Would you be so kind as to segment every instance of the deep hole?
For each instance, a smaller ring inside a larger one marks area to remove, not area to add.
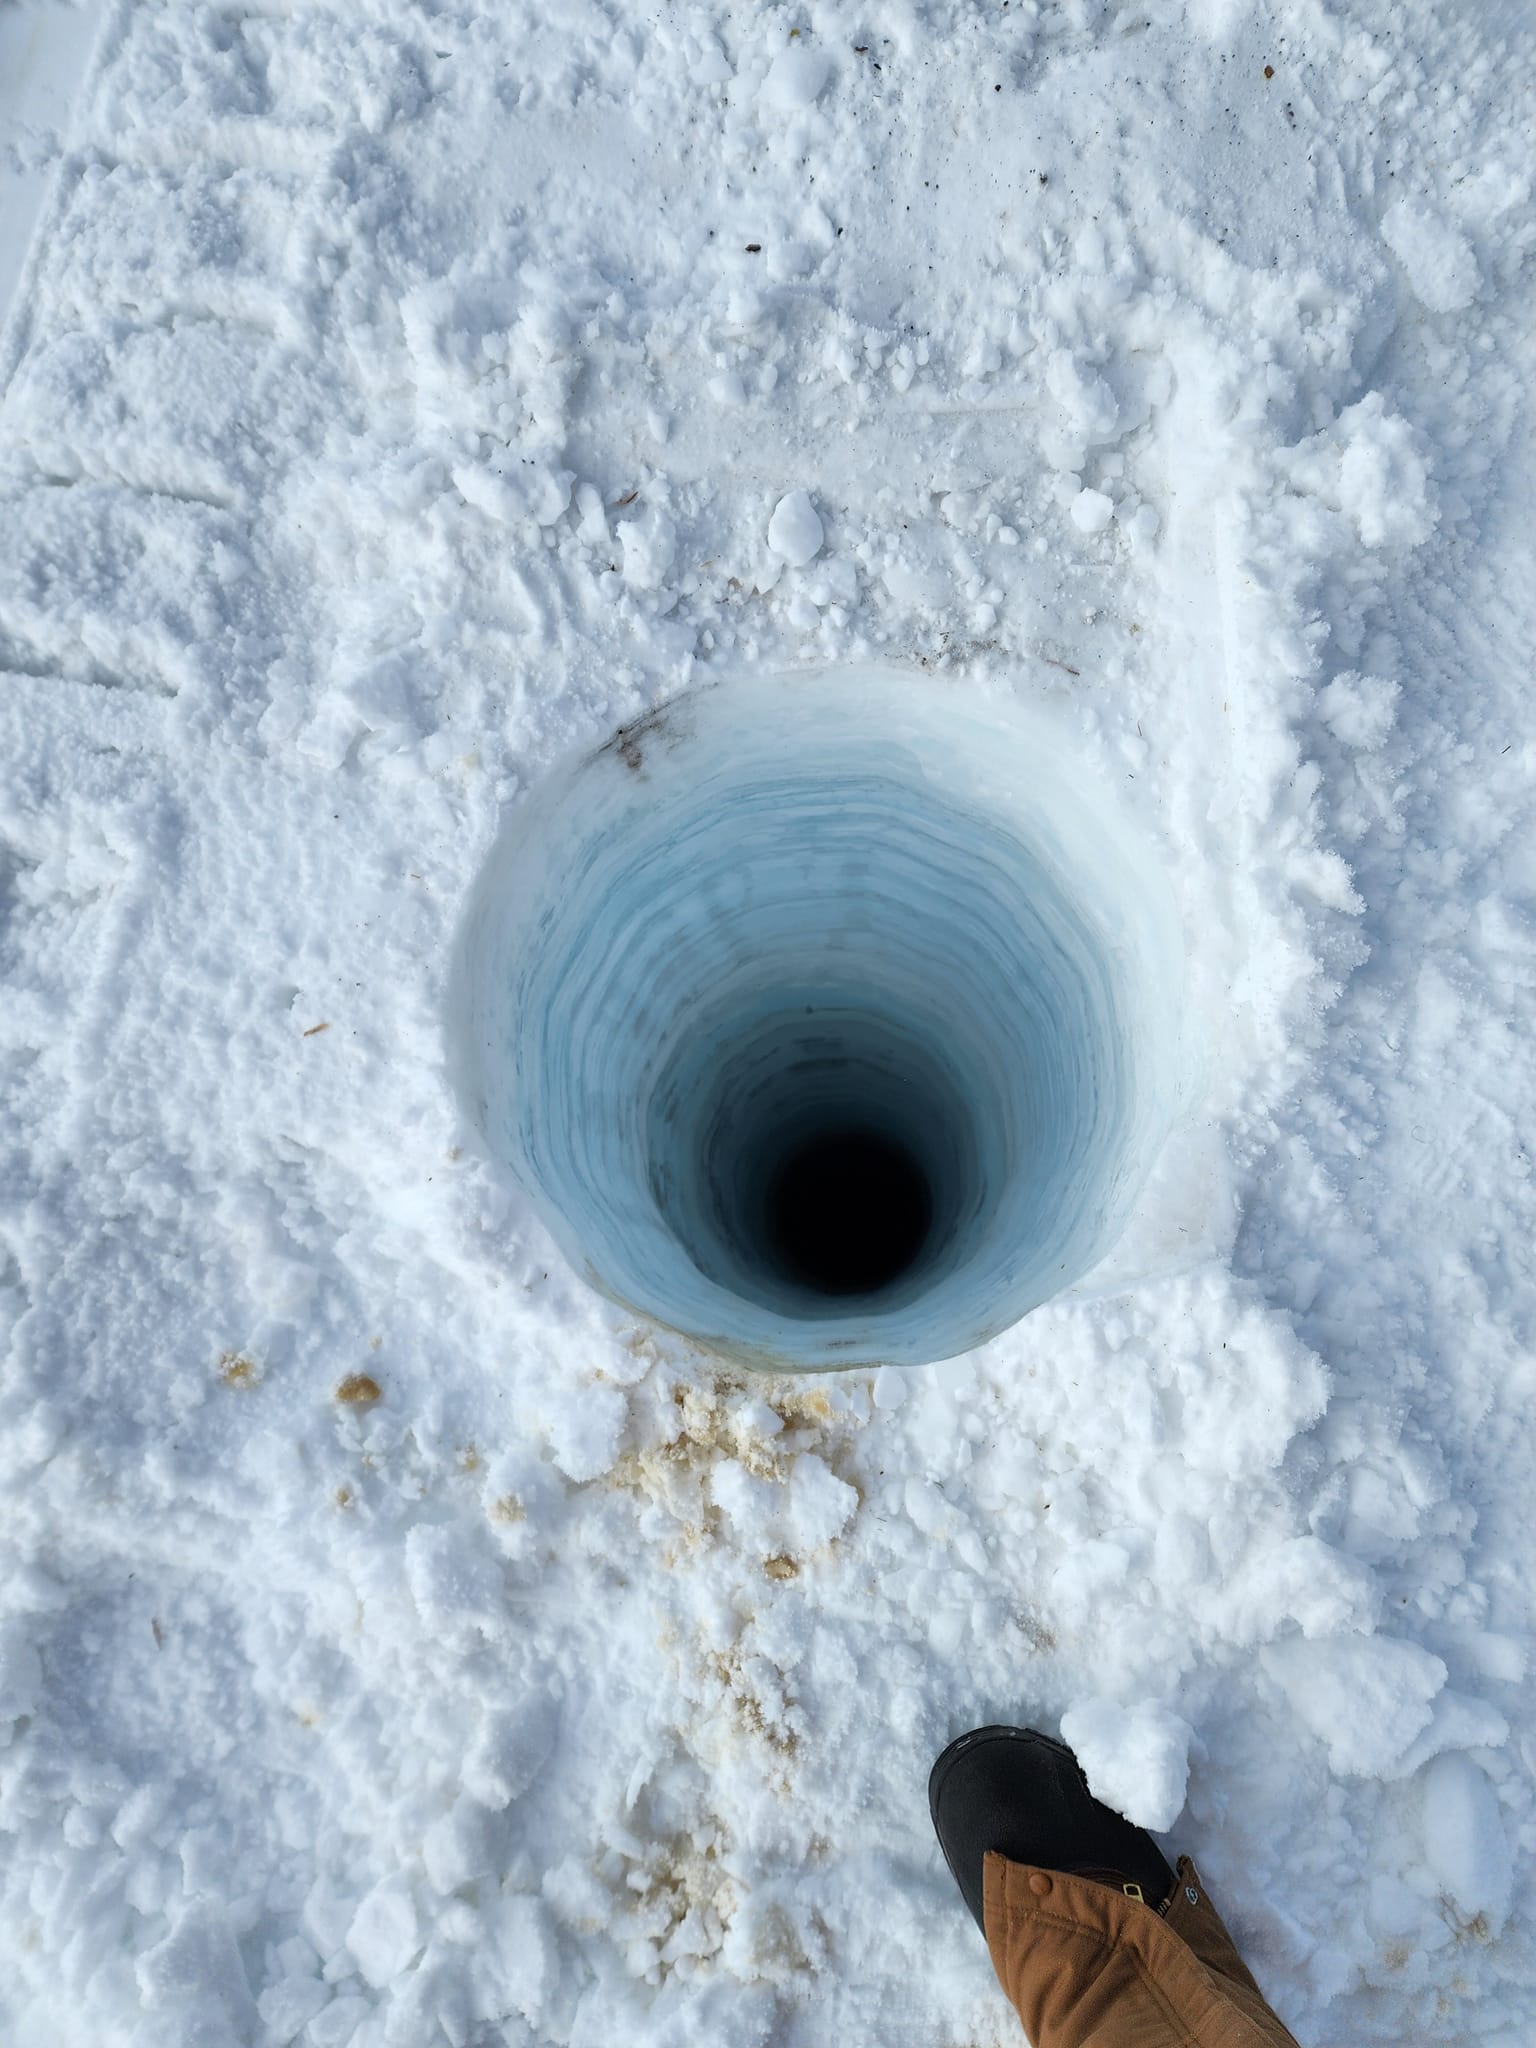
[[[831,1130],[816,1134],[791,1150],[775,1171],[767,1190],[766,1221],[768,1248],[778,1263],[799,1283],[829,1296],[873,1293],[891,1284],[909,1269],[921,1251],[932,1224],[934,1201],[926,1174],[906,1147],[873,1130]]]

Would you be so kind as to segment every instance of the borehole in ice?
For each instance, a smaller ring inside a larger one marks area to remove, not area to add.
[[[740,1361],[780,1371],[936,1360],[972,1348],[1089,1272],[1122,1226],[1175,1109],[1182,963],[1176,916],[1155,856],[1043,714],[896,671],[867,668],[723,683],[688,695],[551,776],[510,814],[470,895],[452,977],[450,1039],[465,1104],[492,1157],[517,1180],[576,1269],[619,1302]]]

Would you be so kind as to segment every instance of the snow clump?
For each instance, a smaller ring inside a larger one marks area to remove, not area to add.
[[[780,499],[769,521],[767,540],[772,551],[791,567],[803,567],[816,556],[823,544],[824,530],[821,519],[807,491],[798,488]]]
[[[1183,1717],[1150,1702],[1127,1708],[1095,1696],[1073,1707],[1062,1718],[1062,1736],[1078,1757],[1094,1796],[1138,1825],[1161,1831],[1171,1828],[1185,1804],[1191,1729]]]

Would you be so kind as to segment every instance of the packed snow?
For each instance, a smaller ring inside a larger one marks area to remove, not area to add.
[[[0,2035],[20,2048],[612,2048],[963,2048],[1020,2039],[928,1826],[926,1770],[951,1735],[992,1719],[1065,1731],[1101,1793],[1197,1861],[1262,1986],[1307,2048],[1427,2041],[1527,2048],[1536,2018],[1536,1543],[1536,1204],[1529,1008],[1536,986],[1533,23],[1525,6],[1413,0],[817,0],[808,9],[600,4],[13,0],[0,20],[0,1399]],[[458,919],[507,812],[569,758],[687,689],[858,661],[897,664],[960,708],[998,692],[1049,714],[1158,850],[1183,921],[1192,1100],[1153,1172],[1156,1199],[1099,1273],[961,1359],[797,1379],[750,1375],[612,1309],[566,1263],[468,1124],[450,1078],[444,1006]]]

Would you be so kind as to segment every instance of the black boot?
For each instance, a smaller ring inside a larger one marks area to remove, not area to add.
[[[1147,1904],[1160,1908],[1171,1890],[1174,1874],[1149,1835],[1095,1799],[1070,1748],[1036,1731],[992,1726],[961,1735],[938,1757],[929,1779],[929,1810],[948,1865],[975,1920],[983,1930],[983,1869],[985,1853],[994,1849],[1013,1862],[1094,1878],[1120,1889],[1136,1887]]]

